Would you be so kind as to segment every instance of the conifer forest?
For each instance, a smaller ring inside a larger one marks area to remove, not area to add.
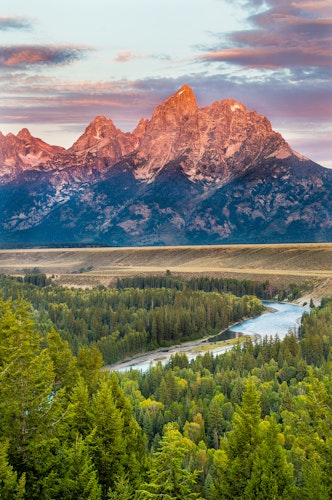
[[[40,272],[30,272],[23,278],[0,276],[0,499],[5,500],[148,500],[152,499],[263,500],[329,500],[332,495],[332,298],[326,298],[303,315],[298,331],[291,331],[282,339],[266,336],[236,344],[224,354],[212,355],[209,351],[190,360],[184,353],[174,354],[166,364],[158,363],[147,370],[112,371],[105,366],[141,353],[216,334],[242,319],[260,315],[264,309],[260,299],[282,298],[292,300],[299,292],[293,285],[285,290],[277,290],[267,282],[204,278],[180,279],[169,275],[120,279],[112,289],[102,286],[91,289],[67,288],[58,286]]]

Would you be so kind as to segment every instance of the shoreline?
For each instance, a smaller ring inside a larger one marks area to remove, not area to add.
[[[260,318],[266,314],[273,314],[279,312],[276,308],[269,307],[268,310],[264,311],[258,316],[251,318],[245,318],[230,325],[226,328],[222,330],[217,334],[211,335],[192,341],[188,341],[181,344],[177,344],[169,347],[162,347],[152,351],[136,355],[128,359],[111,364],[105,365],[101,370],[108,371],[118,371],[136,369],[143,371],[149,368],[149,365],[155,364],[159,361],[164,363],[168,362],[172,355],[178,353],[185,353],[189,360],[209,352],[216,355],[221,354],[231,349],[237,343],[244,343],[248,337],[256,340],[261,337],[261,333],[231,332],[235,335],[231,338],[213,342],[214,339],[224,334],[232,328],[248,320]],[[299,307],[298,304],[290,303],[284,303]],[[274,303],[280,303],[276,301]],[[211,344],[209,347],[209,341]]]
[[[235,333],[236,336],[231,339],[220,340],[213,344],[215,345],[214,349],[211,342],[211,351],[206,349],[210,340],[224,334],[231,328],[249,319],[253,319],[258,317],[261,315],[250,318],[246,317],[241,320],[231,324],[226,328],[216,334],[207,336],[200,339],[185,342],[181,344],[177,344],[169,347],[161,347],[155,350],[133,356],[133,357],[111,364],[104,365],[102,368],[103,371],[114,371],[130,368],[139,364],[144,365],[160,361],[169,360],[173,354],[180,353],[184,353],[190,356],[196,357],[201,353],[197,348],[201,346],[206,348],[201,350],[202,353],[209,352],[213,354],[213,350],[218,350],[218,354],[226,351],[233,347],[234,342],[230,343],[229,341],[235,339],[239,342],[242,337],[244,343],[247,336],[246,334],[241,334]],[[268,311],[263,311],[262,314],[264,314]],[[217,347],[216,344],[220,344]]]

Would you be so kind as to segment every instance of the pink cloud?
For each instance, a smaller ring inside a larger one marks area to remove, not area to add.
[[[278,68],[311,67],[330,68],[332,59],[332,18],[323,17],[323,13],[327,11],[331,2],[322,1],[315,2],[305,1],[291,2],[284,0],[270,0],[267,10],[261,13],[251,16],[249,20],[254,28],[250,30],[235,32],[228,36],[227,45],[223,45],[196,57],[207,62],[215,61],[226,62],[253,68]]]
[[[68,64],[80,59],[86,51],[91,50],[86,47],[66,46],[41,46],[23,45],[21,46],[0,47],[0,67],[21,68],[38,65],[49,65]]]
[[[332,5],[330,0],[317,0],[309,1],[311,0],[305,1],[306,0],[302,1],[296,1],[292,2],[292,6],[296,8],[303,9],[308,12],[313,12],[316,14],[318,14],[326,16],[331,16],[332,14]]]
[[[229,62],[235,63],[254,68],[267,68],[271,69],[288,66],[296,67],[311,66],[319,66],[332,67],[332,51],[328,49],[321,50],[316,47],[303,47],[299,48],[287,47],[271,47],[259,47],[255,48],[247,47],[241,48],[227,49],[220,51],[203,54],[197,57],[197,59]]]
[[[30,29],[31,27],[31,23],[29,19],[22,17],[0,17],[0,31],[4,31],[16,29],[22,30]]]
[[[141,59],[146,57],[148,57],[141,54],[135,54],[128,50],[121,50],[123,51],[119,51],[116,57],[116,58],[113,59],[113,62],[118,63],[124,63],[137,59]]]

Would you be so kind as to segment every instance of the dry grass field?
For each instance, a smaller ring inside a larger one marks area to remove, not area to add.
[[[45,249],[13,250],[0,250],[0,274],[22,275],[26,269],[37,268],[49,275],[54,275],[59,283],[69,286],[94,286],[99,284],[108,285],[113,283],[117,277],[164,273],[169,270],[175,275],[184,276],[203,275],[219,277],[223,276],[241,279],[267,279],[274,283],[285,285],[291,282],[311,284],[310,296],[317,300],[326,295],[332,295],[332,243],[319,243],[313,244],[247,245],[197,246],[125,248]]]

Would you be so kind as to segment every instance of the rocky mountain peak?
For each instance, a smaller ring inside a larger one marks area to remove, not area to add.
[[[111,119],[107,118],[104,116],[97,116],[87,127],[84,132],[72,146],[69,150],[72,153],[80,152],[80,151],[88,149],[97,145],[101,141],[109,141],[117,134],[117,130]]]
[[[124,133],[116,127],[111,119],[102,115],[95,118],[88,126],[76,142],[68,149],[67,153],[74,158],[74,162],[78,169],[76,177],[82,179],[89,179],[92,171],[101,173],[106,171],[125,156],[133,151],[138,147],[139,141],[139,137],[131,133]]]
[[[32,139],[32,136],[30,132],[27,128],[23,128],[23,129],[19,131],[16,137],[22,140],[28,141]]]
[[[62,154],[65,150],[64,148],[50,145],[38,138],[32,136],[30,132],[27,128],[23,128],[17,135],[10,133],[5,136],[0,135],[0,184],[4,184],[16,178],[22,171],[34,169],[43,169],[46,163],[50,160],[57,154]]]
[[[221,101],[221,103],[224,107],[229,109],[230,112],[235,113],[248,113],[248,111],[246,107],[240,102],[234,99],[225,99]]]
[[[91,132],[96,134],[97,138],[103,138],[108,134],[112,133],[116,133],[116,128],[113,122],[110,118],[105,117],[104,115],[100,115],[95,118],[94,119],[90,124],[87,129]]]
[[[273,131],[269,120],[255,111],[250,111],[241,103],[233,99],[225,99],[204,108],[198,108],[195,96],[190,86],[185,85],[156,108],[143,136],[135,161],[135,173],[136,178],[146,182],[151,182],[166,165],[175,161],[179,163],[186,176],[193,182],[204,182],[210,184],[222,185],[252,167],[257,161],[272,157],[285,158],[294,154],[292,150],[280,135]]]
[[[196,98],[191,88],[187,85],[183,85],[176,93],[172,95],[154,110],[150,124],[151,127],[161,127],[164,129],[170,126],[173,127],[187,121],[189,117],[195,113],[198,108]]]
[[[133,132],[133,135],[140,139],[141,138],[142,138],[145,133],[149,120],[147,119],[142,118],[136,127]]]
[[[179,145],[178,140],[181,131],[187,128],[191,118],[194,117],[198,109],[196,98],[191,88],[187,85],[183,85],[177,92],[172,95],[161,104],[155,108],[151,120],[147,123],[144,135],[141,140],[138,152],[136,156],[136,165],[135,176],[141,180],[150,181],[154,178],[164,165],[173,160],[179,153],[183,149],[183,145]]]
[[[186,115],[190,115],[194,113],[197,109],[198,105],[197,106],[197,101],[195,95],[193,91],[189,86],[185,84],[175,93],[168,98],[161,106],[164,106],[167,110],[171,110],[175,109],[177,111],[182,111]]]

